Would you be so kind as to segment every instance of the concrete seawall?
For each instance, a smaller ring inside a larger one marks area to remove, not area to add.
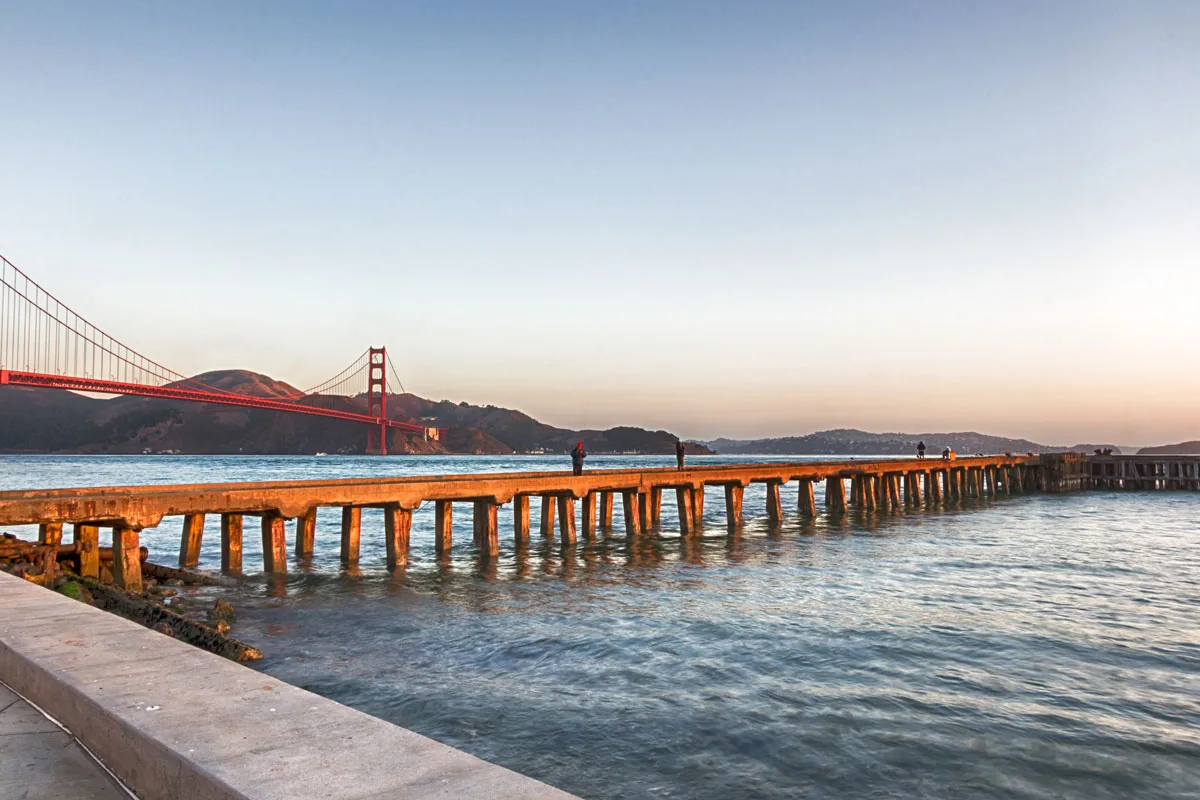
[[[180,800],[342,798],[505,798],[569,800],[569,794],[401,728],[11,576],[0,574],[0,679],[63,723],[141,798]]]

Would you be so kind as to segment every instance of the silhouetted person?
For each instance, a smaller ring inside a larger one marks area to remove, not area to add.
[[[925,455],[926,447],[923,441],[919,441],[917,447],[918,459],[924,459]]]
[[[942,453],[942,460],[950,460],[950,448],[945,448]]]
[[[571,452],[571,456],[574,475],[578,476],[582,474],[583,464],[586,457],[586,453],[582,442],[578,442]]]
[[[684,443],[680,440],[677,439],[675,450],[678,470],[682,471],[684,469],[685,455],[686,452]]]

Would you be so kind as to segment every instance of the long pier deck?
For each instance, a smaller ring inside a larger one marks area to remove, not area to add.
[[[723,489],[726,524],[734,531],[741,524],[744,489],[754,483],[766,485],[766,517],[776,523],[783,517],[780,487],[797,483],[797,514],[809,517],[845,514],[851,507],[870,512],[931,508],[965,499],[1038,491],[1059,492],[1086,489],[1200,490],[1200,456],[1123,456],[1064,453],[917,459],[799,461],[591,471],[575,477],[571,472],[519,472],[292,481],[52,489],[0,492],[0,525],[39,524],[39,543],[47,559],[69,546],[77,554],[82,575],[99,575],[99,528],[112,528],[112,570],[115,583],[133,591],[142,587],[139,531],[158,526],[167,516],[183,517],[179,558],[181,566],[197,565],[207,515],[221,517],[221,570],[241,572],[244,517],[260,517],[264,571],[287,571],[287,521],[296,520],[291,534],[297,558],[313,557],[317,509],[340,508],[341,559],[348,563],[358,562],[362,509],[373,508],[384,511],[387,568],[392,569],[408,562],[413,511],[428,503],[434,504],[435,549],[442,556],[453,547],[453,505],[471,503],[473,544],[484,558],[499,554],[498,508],[511,503],[514,541],[529,542],[532,500],[540,501],[539,528],[545,537],[557,536],[567,545],[612,530],[614,505],[620,498],[625,536],[639,536],[659,529],[664,492],[674,492],[680,535],[693,536],[701,529],[707,486]],[[73,544],[62,545],[64,525],[73,525]],[[815,485],[824,484],[822,509],[816,501]]]
[[[664,492],[674,492],[681,535],[695,535],[701,527],[707,486],[723,489],[726,524],[733,530],[741,524],[744,489],[752,483],[766,484],[766,514],[772,522],[783,518],[780,486],[798,484],[797,512],[804,516],[844,514],[851,506],[874,512],[929,507],[963,498],[1011,494],[1043,488],[1039,459],[1019,455],[943,458],[701,465],[678,469],[590,470],[577,477],[569,472],[525,472],[267,482],[35,490],[0,492],[0,525],[39,524],[39,545],[59,551],[65,524],[71,524],[82,573],[93,577],[99,573],[99,528],[113,529],[112,570],[115,582],[129,590],[141,589],[139,531],[158,526],[166,516],[183,516],[179,561],[184,567],[197,565],[206,515],[220,515],[222,570],[241,572],[244,517],[260,517],[264,570],[271,573],[287,571],[287,520],[295,520],[292,536],[297,558],[313,556],[317,508],[341,508],[341,557],[346,563],[358,561],[362,508],[383,509],[388,568],[407,564],[413,511],[428,502],[435,505],[435,546],[439,555],[449,551],[453,542],[453,505],[471,503],[473,543],[485,557],[499,554],[498,507],[512,503],[515,542],[529,542],[531,500],[541,503],[540,532],[549,538],[557,533],[564,544],[574,544],[580,534],[588,540],[612,528],[614,503],[620,499],[625,536],[638,536],[658,529]],[[824,509],[818,509],[814,486],[824,483]]]

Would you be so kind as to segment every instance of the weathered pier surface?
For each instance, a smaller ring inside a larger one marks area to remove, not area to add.
[[[1137,490],[1200,490],[1200,454],[1188,455],[1102,455],[1085,456],[1083,464],[1073,463],[1075,472],[1071,477],[1080,484],[1074,488]]]
[[[765,484],[767,520],[777,524],[785,514],[782,487],[796,484],[795,513],[803,517],[845,514],[851,509],[874,514],[935,507],[983,497],[1004,497],[1031,491],[1062,492],[1090,489],[1155,490],[1200,489],[1200,456],[1126,456],[1065,453],[926,459],[767,463],[592,471],[576,476],[568,472],[523,472],[356,479],[35,490],[0,493],[0,524],[38,524],[47,562],[64,547],[78,554],[82,576],[97,577],[101,560],[110,561],[116,584],[139,591],[142,579],[139,532],[173,516],[182,517],[179,565],[197,565],[207,516],[220,516],[222,570],[235,573],[242,570],[244,518],[258,517],[264,570],[285,573],[288,562],[288,521],[293,520],[294,557],[313,557],[317,508],[341,508],[340,556],[348,566],[359,561],[362,509],[382,509],[388,568],[407,564],[413,512],[427,502],[435,507],[434,541],[437,555],[446,556],[454,544],[454,504],[470,504],[473,544],[484,557],[500,553],[499,506],[513,504],[513,539],[519,546],[530,541],[532,499],[538,498],[540,535],[570,545],[612,530],[614,505],[619,495],[625,536],[639,536],[659,529],[664,496],[675,500],[680,534],[688,537],[702,532],[706,490],[711,486],[723,491],[725,523],[734,531],[742,522],[744,489],[755,483]],[[112,548],[99,548],[99,529],[112,529]],[[818,508],[814,486],[824,483],[824,508]],[[70,526],[74,542],[63,545],[64,526]]]
[[[0,493],[0,524],[39,524],[42,545],[60,547],[65,524],[71,526],[80,553],[98,552],[98,530],[111,527],[114,581],[130,590],[140,589],[139,531],[159,525],[165,517],[182,516],[180,565],[197,564],[207,515],[221,517],[221,569],[237,573],[242,567],[244,518],[259,517],[264,570],[283,573],[288,568],[287,520],[294,520],[294,554],[302,559],[313,555],[317,508],[341,508],[341,559],[351,565],[359,559],[362,508],[383,510],[388,568],[407,564],[413,511],[428,502],[435,505],[435,551],[444,556],[453,545],[453,505],[466,502],[472,508],[472,542],[484,557],[499,553],[498,506],[513,503],[513,536],[518,545],[529,541],[531,498],[539,498],[541,534],[573,545],[581,534],[587,541],[612,527],[614,501],[619,495],[625,536],[639,536],[658,529],[664,496],[673,498],[678,507],[679,532],[687,537],[701,532],[707,487],[722,490],[726,525],[734,531],[742,523],[744,489],[754,483],[766,484],[767,518],[776,523],[785,515],[781,487],[796,484],[796,514],[807,517],[845,514],[850,508],[879,513],[926,508],[986,496],[1005,496],[1043,488],[1049,475],[1076,468],[1027,456],[1006,455],[935,459],[762,463],[623,470],[593,470],[576,477],[569,472],[527,472],[356,479],[35,490]],[[824,483],[824,509],[818,508],[814,486]],[[1055,477],[1055,488],[1074,479]],[[95,570],[96,559],[86,559],[87,569]]]

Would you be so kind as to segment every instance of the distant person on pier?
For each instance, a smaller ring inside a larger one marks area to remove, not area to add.
[[[685,446],[683,442],[677,439],[675,449],[678,470],[682,471],[684,469],[685,455]]]
[[[923,441],[919,441],[917,447],[918,459],[924,459],[925,455],[926,447]]]
[[[945,448],[942,453],[942,460],[950,460],[950,452],[951,452],[949,448]]]
[[[584,460],[587,456],[582,442],[578,442],[576,446],[572,449],[571,456],[574,475],[578,476],[582,474]]]

